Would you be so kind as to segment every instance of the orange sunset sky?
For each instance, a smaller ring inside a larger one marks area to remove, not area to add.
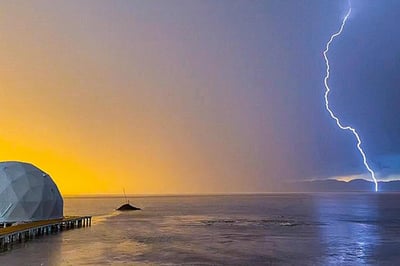
[[[227,26],[212,15],[208,23],[203,18],[211,7],[203,4],[177,6],[142,2],[121,1],[115,4],[102,0],[93,5],[89,2],[71,1],[57,2],[41,1],[35,2],[11,1],[1,5],[0,18],[0,82],[1,86],[0,109],[0,161],[14,160],[31,162],[52,176],[63,194],[93,194],[122,193],[122,187],[129,193],[185,193],[257,190],[252,181],[240,178],[245,174],[258,181],[264,161],[254,161],[262,146],[254,141],[253,125],[245,122],[254,112],[262,121],[264,115],[252,108],[246,91],[232,87],[237,81],[231,79],[237,74],[234,61],[241,59],[240,49],[226,45],[236,36],[224,33]],[[273,135],[273,129],[266,128],[262,134]],[[271,164],[279,165],[279,160],[272,155]],[[215,75],[219,68],[221,76]]]

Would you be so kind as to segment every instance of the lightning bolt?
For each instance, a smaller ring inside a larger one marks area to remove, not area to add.
[[[371,175],[372,179],[375,184],[375,191],[378,191],[378,183],[374,172],[368,164],[366,155],[362,148],[362,142],[360,137],[356,129],[352,127],[347,125],[343,126],[339,119],[330,108],[329,103],[329,94],[331,90],[328,84],[328,82],[330,75],[330,69],[329,60],[327,55],[329,51],[330,46],[336,37],[340,36],[346,24],[347,20],[350,15],[352,10],[351,6],[349,1],[349,8],[343,20],[339,29],[336,33],[332,34],[329,40],[326,45],[326,49],[322,52],[325,60],[326,66],[326,75],[324,79],[325,90],[326,88],[324,99],[325,97],[325,106],[331,117],[331,118],[335,120],[338,127],[343,130],[349,131],[353,134],[357,141],[357,148],[361,155],[362,156],[364,165],[368,171]]]

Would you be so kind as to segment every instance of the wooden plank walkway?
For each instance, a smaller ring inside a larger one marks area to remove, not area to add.
[[[62,219],[45,220],[19,224],[2,228],[0,228],[0,249],[7,249],[10,244],[17,241],[20,242],[40,236],[50,234],[56,233],[60,231],[84,227],[91,226],[91,216],[67,216]]]

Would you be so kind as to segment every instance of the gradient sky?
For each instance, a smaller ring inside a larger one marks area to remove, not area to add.
[[[322,52],[330,34],[337,30],[347,8],[347,1],[249,0],[87,1],[10,1],[0,2],[0,160],[15,160],[31,162],[50,174],[64,194],[121,193],[123,186],[128,193],[196,193],[276,191],[282,181],[325,178],[341,178],[368,177],[350,134],[339,130],[324,109],[323,94],[323,77],[325,69]],[[353,12],[343,34],[332,46],[330,56],[332,69],[331,102],[337,114],[358,129],[371,164],[381,180],[397,178],[400,172],[400,89],[400,55],[399,1],[353,0]]]

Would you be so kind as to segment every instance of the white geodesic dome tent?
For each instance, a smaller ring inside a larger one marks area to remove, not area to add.
[[[20,162],[0,162],[0,223],[4,223],[23,222],[63,218],[63,199],[56,185],[48,174],[31,164]]]

